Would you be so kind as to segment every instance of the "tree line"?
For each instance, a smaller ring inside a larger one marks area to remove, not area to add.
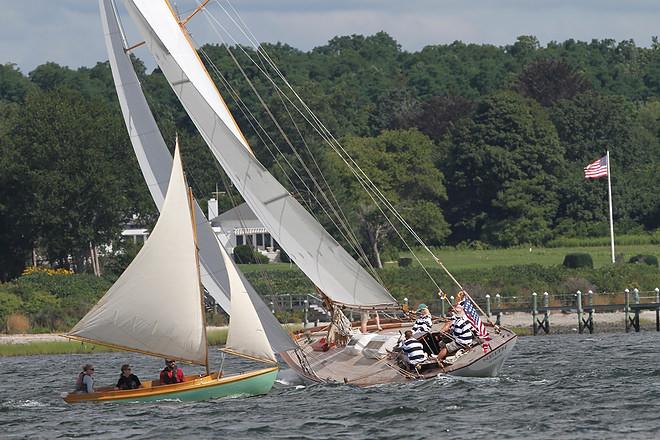
[[[655,38],[649,47],[639,47],[632,41],[601,40],[552,42],[542,47],[534,36],[520,36],[515,43],[503,47],[460,43],[428,46],[417,52],[405,52],[393,38],[383,32],[370,36],[341,36],[305,53],[283,43],[262,46],[311,108],[429,245],[508,246],[541,245],[555,238],[608,235],[606,180],[585,181],[581,169],[610,149],[616,233],[637,233],[654,230],[660,226],[660,193],[656,192],[660,164],[660,45]],[[115,241],[123,224],[135,218],[148,226],[157,213],[144,184],[122,120],[108,62],[99,62],[95,67],[74,70],[48,62],[25,74],[11,63],[0,67],[0,279],[17,277],[35,248],[51,262],[82,267],[90,247]],[[282,160],[295,162],[299,155],[291,148],[303,145],[329,182],[372,263],[379,266],[382,253],[395,254],[400,248],[388,223],[360,192],[348,173],[314,130],[301,124],[299,115],[273,123],[260,99],[276,114],[292,114],[291,105],[249,61],[259,55],[253,48],[205,45],[200,50],[208,64],[223,96],[240,95],[241,102],[229,98],[227,102],[259,159],[284,182],[293,182],[291,172],[281,167]],[[133,61],[165,140],[172,140],[178,131],[189,181],[201,202],[227,181],[159,70],[148,72],[140,59]],[[254,114],[281,149],[274,153],[252,118]],[[228,208],[233,198],[226,196],[220,200],[221,208]],[[333,224],[313,204],[330,230]],[[313,196],[297,191],[302,202]]]

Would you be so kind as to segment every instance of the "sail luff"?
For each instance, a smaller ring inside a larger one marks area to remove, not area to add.
[[[125,51],[126,44],[112,0],[99,0],[102,21],[109,60],[122,112],[139,165],[156,206],[160,210],[165,196],[172,166],[172,157],[166,145],[150,110],[129,56]],[[208,292],[227,313],[231,313],[228,275],[221,255],[222,245],[196,202],[195,211],[202,283]],[[296,346],[255,290],[248,284],[248,292],[264,326],[273,349],[277,352],[286,351]]]
[[[397,301],[362,268],[257,160],[245,144],[243,136],[194,49],[165,3],[145,0],[125,0],[130,13],[145,39],[147,45],[182,104],[211,150],[247,203],[266,228],[313,283],[334,301],[355,306],[390,304],[395,305]]]

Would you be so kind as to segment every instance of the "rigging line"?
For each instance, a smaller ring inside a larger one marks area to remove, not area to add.
[[[292,166],[290,162],[258,120],[242,101],[237,93],[224,77],[205,51],[200,47],[200,53],[201,51],[207,61],[211,65],[214,72],[218,77],[222,79],[224,85],[230,89],[233,97],[236,101],[241,103],[239,107],[248,120],[250,119],[246,113],[247,112],[282,157],[282,159],[289,167],[304,186],[306,190],[317,202],[319,206],[337,229],[345,240],[350,243],[350,239],[346,235],[342,228],[339,227],[332,216],[328,212],[327,208],[319,201],[297,170]],[[275,155],[269,147],[266,141],[264,144],[271,155],[275,160],[289,182],[291,186],[297,189],[297,185],[291,180],[288,174]],[[243,74],[246,81],[251,82],[227,45],[226,46],[228,51]],[[307,207],[310,212],[314,212],[304,197],[302,201]],[[254,125],[249,122],[263,143],[263,139]],[[259,94],[251,83],[254,93]]]
[[[304,106],[308,112],[325,131],[328,135],[328,139],[334,140],[346,155],[350,156],[316,116],[310,108],[308,107],[286,79],[272,59],[259,43],[255,36],[249,29],[238,12],[233,6],[229,0],[227,0],[227,4],[231,7],[241,24],[239,25],[220,3],[216,0],[216,2],[223,10],[227,16],[231,19],[234,24],[253,45],[258,54],[262,56],[276,72],[280,78]],[[435,256],[421,239],[400,215],[398,215],[400,221],[411,233],[416,240],[434,257]],[[387,207],[395,216],[399,213],[391,204]],[[378,187],[365,175],[374,189],[378,191]],[[383,197],[384,202],[388,202],[387,198]],[[360,169],[363,174],[365,173]]]
[[[271,83],[273,87],[289,100],[289,101],[307,121],[311,125],[316,129],[319,134],[345,162],[350,167],[344,156],[348,157],[350,160],[364,176],[365,180],[374,191],[379,194],[379,197],[388,208],[411,233],[417,240],[420,244],[425,245],[410,226],[403,219],[394,207],[357,164],[350,155],[336,139],[331,133],[321,122],[288,82],[281,72],[267,54],[261,47],[255,47],[256,53],[261,55],[277,73],[280,78],[294,94],[314,121],[313,123],[303,115],[300,110],[281,89],[273,80],[264,69],[259,66],[256,62],[241,46],[222,25],[213,17],[219,25],[243,52],[246,56],[261,72]],[[337,150],[337,146],[342,152],[341,154]],[[366,191],[369,190],[362,184]],[[244,33],[247,38],[250,38]]]
[[[235,63],[241,70],[248,84],[252,87],[253,91],[260,101],[268,113],[271,119],[277,127],[285,141],[296,155],[310,179],[322,195],[328,205],[336,215],[339,222],[343,224],[340,216],[336,214],[336,210],[334,204],[328,200],[326,193],[318,183],[302,158],[287,136],[281,128],[277,120],[254,87],[252,83],[242,70],[242,68],[229,48],[228,51],[232,57]],[[218,30],[211,21],[212,20],[232,39],[243,52],[262,73],[266,77],[272,82],[272,79],[263,68],[259,67],[252,57],[241,47],[221,23],[207,11],[209,22],[221,39],[224,40],[224,39]],[[289,165],[296,175],[305,186],[307,191],[315,198],[318,205],[322,207],[328,217],[332,220],[333,217],[327,212],[327,208],[324,208],[322,203],[318,199],[311,191],[309,187],[297,172],[293,166]],[[344,227],[348,232],[342,234],[347,242],[351,243],[351,240],[345,235],[351,235],[351,230],[344,225]],[[342,230],[333,219],[333,223],[337,229],[341,231]],[[353,244],[352,247],[357,254],[361,253]],[[366,258],[366,264],[370,264],[369,260]],[[275,146],[276,146],[275,142],[271,140]],[[283,93],[280,89],[279,93]],[[283,172],[287,173],[282,169]]]
[[[321,208],[323,209],[325,213],[342,235],[346,241],[350,244],[354,251],[360,256],[360,250],[351,244],[351,240],[346,236],[351,234],[350,228],[345,228],[346,232],[340,228],[337,224],[333,219],[333,217],[328,214],[327,210],[322,203],[320,203],[317,197],[312,194]],[[284,92],[276,85],[272,79],[254,60],[237,42],[237,46],[241,49],[246,57],[252,61],[252,62],[262,73],[275,87],[280,94]],[[299,159],[303,165],[306,170],[308,175],[315,185],[319,190],[323,196],[330,207],[335,211],[333,203],[327,200],[327,196],[316,180],[307,167],[302,159]],[[382,283],[382,281],[366,256],[362,250],[363,258],[365,262],[370,269],[371,274]],[[287,159],[287,163],[291,166],[291,168],[307,189],[307,191],[311,193],[308,186],[302,179],[295,169],[290,164]],[[236,41],[226,29],[219,23],[215,17],[212,17],[219,27],[223,29],[223,30],[235,43]],[[299,154],[292,144],[288,141],[291,148],[299,157]],[[234,59],[237,66],[242,70],[242,69],[229,49],[228,50]],[[271,118],[276,124],[277,122],[271,113]],[[258,92],[253,88],[254,93],[259,96]],[[268,110],[267,105],[261,100],[266,109]],[[223,38],[215,28],[214,28],[218,34],[221,39]],[[290,103],[295,106],[295,104],[287,97]],[[320,137],[325,138],[318,130],[316,131],[322,136]],[[341,217],[337,216],[337,217],[341,224]],[[312,122],[308,120],[308,123],[313,126]],[[250,81],[247,77],[245,78],[250,84]],[[286,140],[286,135],[282,133],[283,136]],[[299,109],[298,108],[298,112],[302,114]],[[274,142],[272,143],[276,146]],[[328,141],[326,138],[326,142]],[[292,182],[289,183],[293,184]]]
[[[280,93],[278,92],[281,102],[300,138],[310,158],[314,164],[325,186],[332,197],[332,201],[327,200],[327,196],[325,196],[325,192],[321,189],[322,193],[326,199],[329,206],[337,217],[339,222],[346,231],[350,238],[352,248],[368,266],[373,276],[382,284],[382,280],[370,261],[351,226],[335,195],[320,168],[299,127]]]
[[[279,87],[273,80],[252,58],[220,23],[218,24],[229,36],[252,62],[272,84],[272,85],[286,97],[301,115],[329,144],[350,168],[350,164],[346,160],[343,154],[338,152],[337,147],[341,150],[355,167],[356,167],[365,178],[360,182],[368,182],[367,186],[362,183],[364,189],[369,193],[368,187],[372,189],[385,206],[423,248],[437,260],[437,258],[424,242],[388,199],[384,196],[380,190],[359,166],[345,149],[307,105],[283,75],[263,48],[255,43],[256,38],[251,38],[246,33],[216,0],[216,3],[220,6],[239,29],[255,46],[257,54],[262,54],[262,56],[277,73],[280,78],[293,93],[304,108],[312,118],[316,124],[311,122]],[[402,241],[415,257],[417,261],[421,263],[419,259],[403,237],[394,226],[388,216],[379,208],[399,237]],[[439,290],[441,290],[427,271],[424,269],[425,273],[433,282]],[[449,274],[452,279],[456,282],[454,278]]]

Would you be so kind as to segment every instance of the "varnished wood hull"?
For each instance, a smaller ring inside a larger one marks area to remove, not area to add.
[[[443,374],[472,377],[492,377],[497,376],[516,342],[517,336],[509,330],[503,328],[500,333],[496,333],[490,328],[492,350],[485,354],[480,346],[475,346],[451,365],[433,366],[434,361],[430,361],[426,368],[419,373],[415,372],[402,373],[395,360],[381,359],[373,359],[351,353],[343,347],[336,347],[324,352],[314,351],[310,342],[301,337],[298,341],[307,363],[303,366],[297,353],[291,351],[281,354],[286,363],[303,378],[317,382],[344,383],[360,386],[368,386],[387,383],[404,382],[413,379],[429,379]],[[378,334],[398,334],[408,328],[410,324],[403,323],[396,325],[382,325],[386,329]],[[312,335],[312,343],[321,337],[322,333]]]
[[[192,401],[197,401],[229,396],[244,395],[248,396],[265,394],[269,392],[277,376],[280,367],[272,367],[220,378],[216,372],[204,377],[188,376],[185,382],[166,385],[158,385],[158,381],[147,381],[143,384],[143,388],[132,390],[118,390],[102,389],[94,393],[68,393],[64,398],[65,402],[70,403],[95,402],[145,402],[165,400]]]

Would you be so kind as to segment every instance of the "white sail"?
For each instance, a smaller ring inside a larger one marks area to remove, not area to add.
[[[198,269],[194,237],[194,229],[190,212],[187,191],[177,144],[172,174],[160,216],[149,238],[131,264],[91,311],[70,331],[69,336],[154,355],[185,360],[199,364],[206,364],[207,345],[201,301]]]
[[[126,43],[123,38],[117,14],[112,0],[99,0],[102,22],[110,65],[122,112],[139,165],[156,206],[161,209],[166,192],[172,165],[172,159],[149,107],[129,56],[125,50]],[[208,292],[225,311],[231,315],[230,290],[227,266],[236,269],[233,261],[226,265],[221,253],[225,251],[196,202],[195,211],[202,283]],[[295,347],[293,342],[256,291],[247,283],[247,291],[265,329],[272,347],[277,352],[286,351]]]
[[[263,327],[249,297],[245,286],[239,274],[230,263],[231,259],[226,252],[222,254],[227,264],[232,295],[231,300],[233,313],[230,318],[228,334],[225,349],[233,351],[265,360],[276,362],[275,356],[272,350]]]
[[[168,3],[164,0],[125,0],[128,9],[147,45],[173,89],[215,156],[254,213],[293,260],[318,288],[336,302],[349,305],[368,306],[396,304],[396,300],[359,265],[255,158],[193,47],[180,26]]]

